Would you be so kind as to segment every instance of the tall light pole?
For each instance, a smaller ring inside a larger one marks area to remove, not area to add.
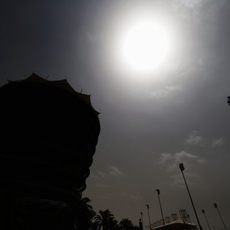
[[[193,202],[191,194],[187,183],[183,172],[185,169],[183,163],[180,163],[179,166],[180,169],[185,183],[187,191],[188,191],[189,197],[194,211],[198,225],[200,229],[201,230],[203,230],[198,217],[195,206]]]
[[[214,209],[215,207],[220,218],[225,230],[227,230],[227,228],[224,221],[222,216],[217,205],[217,203],[212,204],[214,205]]]
[[[142,230],[143,230],[143,223],[140,217],[139,222],[139,229]]]
[[[143,216],[143,212],[141,210],[140,215],[141,213],[141,220],[144,227]]]
[[[157,189],[156,190],[158,197],[159,204],[162,218],[163,224],[164,225],[165,225],[164,214],[163,216],[163,211],[161,203],[160,195],[160,191],[161,190]]]
[[[148,216],[149,224],[149,229],[151,230],[151,223],[149,209],[149,204],[146,204]]]
[[[205,218],[205,220],[207,224],[209,230],[211,230],[211,226],[210,225],[207,217],[204,209],[202,209],[202,212]]]

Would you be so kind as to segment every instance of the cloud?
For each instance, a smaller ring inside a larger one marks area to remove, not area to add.
[[[199,135],[197,135],[197,131],[192,131],[192,132],[186,140],[187,143],[190,144],[196,145],[202,142],[202,137]]]
[[[213,0],[175,0],[174,3],[177,4],[181,5],[187,8],[194,10],[196,10],[203,7],[209,5],[207,6],[211,6],[217,8],[223,6],[223,4],[227,1],[225,0],[217,0],[219,1]]]
[[[195,164],[202,164],[206,162],[206,160],[194,154],[189,153],[183,150],[182,151],[175,153],[161,153],[159,164],[167,166],[166,167],[167,171],[174,172],[172,171],[177,171],[179,163],[182,163],[182,161],[185,165],[197,163]]]
[[[108,166],[107,170],[105,172],[99,171],[98,171],[91,173],[90,177],[97,181],[103,181],[107,178],[109,177],[107,176],[123,176],[124,174],[118,167],[114,166]]]
[[[115,176],[123,176],[124,174],[122,171],[115,166],[109,166],[109,174]]]
[[[90,178],[91,177],[94,179],[101,179],[105,178],[105,173],[101,171],[96,171],[98,172],[94,172],[90,174]]]
[[[178,2],[185,6],[189,8],[193,8],[192,9],[194,8],[201,7],[202,3],[206,2],[203,0],[177,0],[177,2]]]
[[[169,153],[161,153],[161,157],[159,163],[162,164],[166,163],[166,162],[174,160],[173,159],[173,154]]]
[[[184,151],[180,151],[182,152],[179,152],[175,154],[174,153],[174,157],[177,162],[182,161],[187,158],[188,159],[196,159],[199,157],[197,156]]]
[[[160,159],[158,163],[163,166],[170,175],[172,185],[182,185],[183,181],[181,177],[179,167],[179,163],[184,163],[185,168],[197,168],[197,165],[200,165],[206,163],[206,159],[202,158],[197,155],[189,153],[183,150],[182,151],[175,153],[161,153]],[[190,182],[199,178],[199,174],[196,174],[196,170],[193,170],[193,173],[188,170],[186,170],[186,176]]]
[[[219,139],[214,139],[212,143],[213,148],[214,147],[221,146],[224,144],[224,139],[222,138],[217,138]]]
[[[153,92],[151,92],[151,95],[155,98],[159,99],[164,98],[166,98],[170,96],[170,94],[181,91],[182,89],[182,87],[178,85],[172,85],[170,86],[166,86],[162,89],[157,90]]]

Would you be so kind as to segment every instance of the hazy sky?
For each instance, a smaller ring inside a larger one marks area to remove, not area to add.
[[[230,184],[229,180],[230,146],[230,129],[229,125],[230,109],[226,102],[230,91],[230,25],[230,2],[226,0],[111,0],[68,0],[10,1],[2,0],[0,8],[0,67],[1,85],[8,80],[24,79],[33,72],[51,80],[67,78],[70,84],[76,89],[92,95],[92,104],[100,112],[101,132],[90,176],[87,181],[87,190],[84,195],[90,197],[96,210],[109,208],[117,218],[128,217],[137,223],[142,210],[144,214],[144,220],[147,225],[146,204],[150,204],[151,219],[155,221],[161,218],[155,189],[160,188],[163,208],[166,216],[176,212],[181,208],[186,208],[196,223],[177,163],[184,162],[185,172],[202,225],[207,229],[201,211],[205,209],[211,224],[217,230],[223,229],[213,205],[214,201],[218,203],[224,218],[229,227],[230,207]],[[114,56],[115,42],[122,32],[121,27],[129,20],[129,16],[145,12],[145,10],[162,18],[173,33],[171,35],[174,39],[174,52],[170,59],[149,75],[126,71],[122,69]]]

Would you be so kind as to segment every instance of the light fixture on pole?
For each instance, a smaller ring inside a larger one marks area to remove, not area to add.
[[[142,230],[143,230],[143,223],[140,217],[139,222],[139,229]]]
[[[141,220],[144,227],[143,216],[143,212],[141,210],[140,215],[141,213]]]
[[[191,194],[189,190],[188,184],[187,183],[183,172],[185,169],[183,163],[180,163],[179,166],[180,169],[185,183],[187,191],[189,195],[190,200],[195,214],[198,225],[200,229],[200,230],[204,230],[203,229],[201,225],[196,211],[195,206],[193,202]]]
[[[223,225],[225,230],[227,230],[227,228],[224,221],[219,209],[217,205],[217,203],[215,203],[213,204],[216,209],[219,216]]]
[[[211,230],[211,226],[210,225],[207,217],[204,209],[202,209],[202,212],[205,218],[205,220],[207,224],[209,230]]]
[[[149,204],[146,204],[148,216],[149,224],[149,229],[151,230],[151,223],[149,209]]]
[[[159,204],[162,218],[163,225],[165,225],[164,214],[163,216],[163,211],[161,203],[160,195],[160,191],[161,190],[157,189],[156,190],[158,197]]]

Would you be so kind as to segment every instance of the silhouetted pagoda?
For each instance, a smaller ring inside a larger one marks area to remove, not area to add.
[[[100,129],[98,114],[93,108],[90,101],[90,96],[77,92],[70,86],[66,80],[50,81],[44,79],[33,73],[31,76],[24,80],[18,81],[12,81],[0,88],[0,104],[1,108],[0,115],[1,119],[0,138],[0,173],[1,187],[0,191],[2,206],[5,201],[5,208],[7,209],[10,202],[15,204],[25,200],[29,200],[32,202],[44,200],[52,200],[52,201],[76,203],[80,200],[82,191],[86,188],[85,182],[89,174],[89,169],[94,155]],[[59,229],[57,226],[52,229]],[[1,222],[3,217],[0,217]]]

